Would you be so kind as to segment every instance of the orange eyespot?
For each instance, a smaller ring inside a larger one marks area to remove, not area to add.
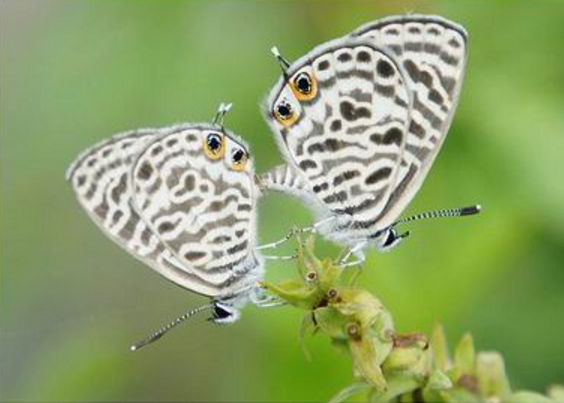
[[[298,115],[293,109],[291,105],[285,100],[283,100],[274,107],[273,114],[280,124],[286,127],[293,125],[298,119]]]
[[[219,133],[215,133],[211,132],[213,133],[209,133],[204,141],[204,151],[207,157],[213,160],[217,160],[222,158],[225,153],[225,143],[223,135]]]
[[[231,166],[233,170],[238,171],[243,171],[246,167],[248,159],[248,153],[241,149],[235,149],[232,153],[232,164]]]
[[[317,83],[314,77],[306,72],[301,72],[295,76],[295,78],[291,81],[290,86],[294,94],[299,101],[307,101],[313,99],[317,94]]]

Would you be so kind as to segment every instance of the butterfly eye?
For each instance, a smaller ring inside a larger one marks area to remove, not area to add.
[[[223,136],[218,133],[209,133],[205,140],[204,150],[207,157],[211,159],[216,160],[222,158],[225,152],[225,143],[223,140]]]
[[[282,100],[281,102],[277,104],[274,108],[274,115],[278,121],[280,123],[284,126],[289,126],[293,124],[297,121],[298,117],[294,111],[292,107],[286,100]]]
[[[292,91],[299,101],[307,101],[312,99],[316,96],[317,92],[317,87],[315,79],[306,72],[301,72],[294,78],[291,84]]]
[[[244,150],[240,149],[235,149],[232,154],[232,169],[236,171],[240,171],[244,170],[247,164],[248,159],[248,155]]]

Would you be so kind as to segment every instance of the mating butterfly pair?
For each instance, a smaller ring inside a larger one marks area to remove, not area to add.
[[[371,22],[344,37],[319,46],[294,63],[289,63],[273,48],[284,73],[266,100],[265,114],[287,163],[259,176],[255,175],[252,157],[244,141],[223,127],[223,119],[230,106],[221,104],[213,124],[186,124],[158,129],[144,129],[118,135],[89,149],[69,167],[68,176],[81,204],[100,228],[127,251],[176,284],[212,299],[211,303],[189,312],[131,348],[136,349],[158,338],[196,312],[211,308],[215,323],[229,323],[237,320],[241,308],[251,301],[261,307],[277,303],[263,293],[258,284],[263,277],[263,258],[258,251],[276,247],[291,238],[291,233],[279,241],[256,247],[256,204],[262,190],[279,190],[305,199],[318,215],[318,221],[306,230],[316,230],[327,238],[350,249],[341,264],[348,266],[364,261],[363,250],[372,245],[383,251],[397,245],[408,233],[398,234],[395,229],[397,224],[421,218],[468,215],[480,211],[478,206],[425,213],[402,220],[398,218],[422,184],[447,134],[457,103],[465,69],[467,50],[467,34],[463,28],[442,18],[433,16],[403,16]]]

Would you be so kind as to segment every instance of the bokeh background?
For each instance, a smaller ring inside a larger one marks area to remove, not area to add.
[[[246,309],[242,321],[231,327],[214,327],[199,317],[152,346],[132,355],[129,344],[168,320],[204,302],[154,274],[102,235],[78,206],[63,173],[79,151],[114,133],[132,128],[162,126],[181,121],[209,121],[221,100],[235,103],[226,125],[249,140],[260,172],[282,161],[257,105],[280,73],[268,50],[275,43],[293,60],[319,43],[344,34],[367,21],[389,15],[410,12],[442,14],[464,25],[472,37],[466,84],[451,132],[426,182],[407,212],[479,203],[485,207],[483,215],[470,219],[437,220],[412,224],[412,238],[388,255],[371,253],[360,283],[378,294],[394,315],[398,331],[429,331],[435,322],[445,323],[451,343],[470,329],[480,349],[502,351],[515,386],[540,390],[550,383],[564,381],[564,82],[564,2],[560,1],[247,1],[16,1],[1,1],[0,24],[0,401],[324,401],[352,381],[349,359],[331,348],[326,338],[307,338],[314,361],[307,362],[297,343],[301,312],[290,308],[266,310]],[[284,234],[290,225],[310,223],[311,217],[298,201],[273,193],[260,204],[260,239],[267,242]],[[268,264],[268,278],[274,280],[295,276],[292,264]],[[319,252],[329,256],[338,254],[338,248],[323,243]]]

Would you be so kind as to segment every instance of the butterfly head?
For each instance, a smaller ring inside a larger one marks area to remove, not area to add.
[[[410,235],[409,231],[399,234],[395,228],[391,227],[382,231],[377,237],[376,246],[377,250],[381,252],[387,252],[389,251],[401,243],[404,239]]]
[[[241,315],[239,309],[230,304],[223,302],[217,301],[213,303],[212,312],[212,316],[208,320],[216,324],[226,325],[227,324],[231,324],[235,322],[239,319]]]

